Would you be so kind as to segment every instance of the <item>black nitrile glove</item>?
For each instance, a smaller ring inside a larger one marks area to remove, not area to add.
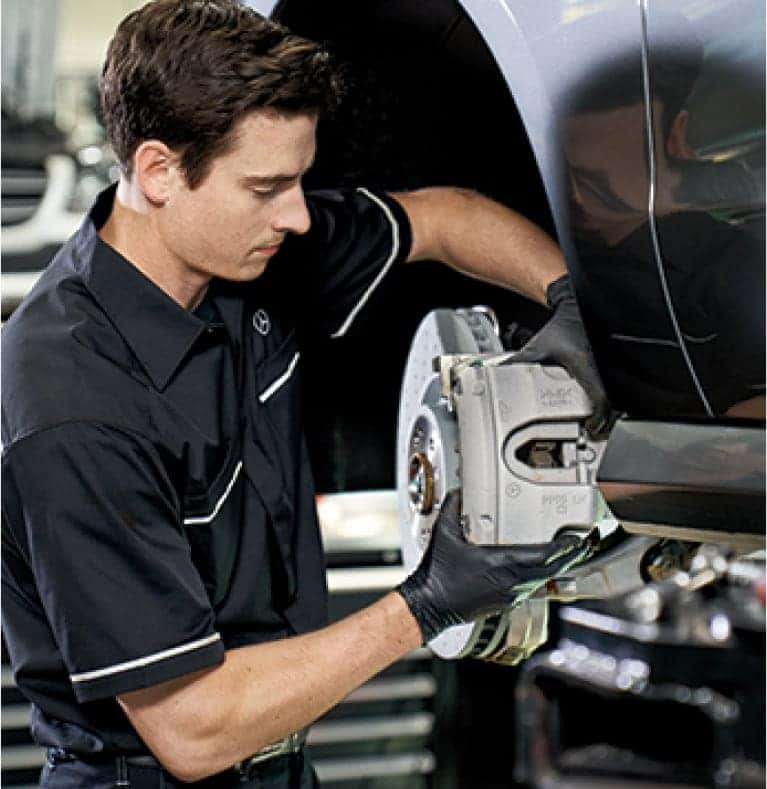
[[[585,426],[593,438],[603,436],[612,424],[613,415],[604,390],[581,318],[569,276],[565,275],[548,285],[547,302],[554,314],[541,329],[508,363],[555,363],[561,365],[583,388],[591,400],[594,409]]]
[[[527,598],[549,580],[587,558],[595,546],[597,531],[593,531],[583,540],[574,535],[565,535],[549,543],[511,547],[493,546],[478,546],[467,543],[463,535],[460,514],[460,495],[456,489],[448,493],[434,526],[430,543],[419,566],[397,589],[405,600],[419,625],[425,642],[430,641],[446,628],[474,620],[481,616],[491,614]]]

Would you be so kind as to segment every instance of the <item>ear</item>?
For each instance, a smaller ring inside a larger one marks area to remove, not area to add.
[[[673,159],[682,159],[687,160],[696,159],[697,155],[687,140],[687,135],[689,115],[688,110],[683,110],[678,113],[673,122],[666,143],[666,151],[668,156]]]
[[[145,140],[139,145],[134,154],[133,159],[134,171],[133,175],[146,199],[152,204],[159,207],[166,204],[170,200],[171,190],[172,170],[175,163],[175,157],[172,151],[160,140]]]

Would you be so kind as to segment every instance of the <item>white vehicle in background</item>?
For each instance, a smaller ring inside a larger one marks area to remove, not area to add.
[[[2,255],[2,317],[7,318],[33,284],[62,243],[75,231],[96,194],[107,185],[113,174],[114,160],[106,147],[101,144],[86,145],[72,152],[64,135],[51,123],[44,120],[23,121],[4,109],[2,133],[2,238],[0,244]]]

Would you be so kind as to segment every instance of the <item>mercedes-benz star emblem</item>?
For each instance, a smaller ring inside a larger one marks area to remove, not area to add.
[[[264,337],[269,333],[271,326],[270,318],[264,309],[259,309],[254,312],[252,320],[253,328]]]

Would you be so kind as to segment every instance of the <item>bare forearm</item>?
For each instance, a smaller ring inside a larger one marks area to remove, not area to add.
[[[394,592],[366,609],[319,631],[297,637],[228,651],[224,662],[220,667],[151,688],[121,697],[122,704],[140,735],[169,769],[188,780],[217,772],[314,721],[359,685],[420,644],[422,634],[402,598]]]
[[[449,187],[434,187],[406,193],[397,193],[393,195],[405,208],[414,230],[413,252],[410,259],[440,259],[457,270],[476,278],[514,290],[537,302],[545,304],[547,286],[567,272],[559,246],[539,227],[514,211],[473,191]]]

